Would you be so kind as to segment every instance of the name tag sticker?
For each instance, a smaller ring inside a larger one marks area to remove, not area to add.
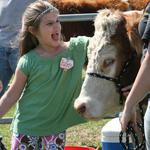
[[[73,59],[72,61],[70,58],[62,58],[60,62],[60,68],[61,68],[67,71],[67,70],[71,69],[74,65]]]

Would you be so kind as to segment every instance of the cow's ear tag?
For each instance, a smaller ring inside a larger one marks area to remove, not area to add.
[[[64,71],[66,71],[70,69],[74,66],[74,61],[72,59],[68,58],[62,58],[60,62],[60,68],[64,69]]]

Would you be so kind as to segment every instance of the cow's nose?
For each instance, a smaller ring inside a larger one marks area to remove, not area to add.
[[[76,109],[78,113],[83,114],[86,112],[86,107],[85,103],[83,103],[79,105]]]

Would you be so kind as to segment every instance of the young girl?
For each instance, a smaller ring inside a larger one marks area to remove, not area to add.
[[[38,0],[28,6],[23,16],[20,40],[20,47],[21,57],[18,64],[13,81],[10,87],[0,100],[0,118],[17,102],[17,107],[12,126],[13,133],[12,140],[12,150],[24,149],[37,150],[43,149],[50,150],[63,150],[65,143],[65,130],[71,126],[85,121],[76,113],[73,107],[73,101],[78,96],[82,82],[82,69],[86,59],[86,52],[88,41],[88,37],[81,37],[73,38],[68,42],[63,42],[61,38],[61,26],[59,20],[59,11],[48,2]]]

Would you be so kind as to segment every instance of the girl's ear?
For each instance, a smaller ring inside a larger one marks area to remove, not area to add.
[[[28,29],[29,32],[34,35],[36,34],[36,31],[34,27],[33,26],[29,26]]]

